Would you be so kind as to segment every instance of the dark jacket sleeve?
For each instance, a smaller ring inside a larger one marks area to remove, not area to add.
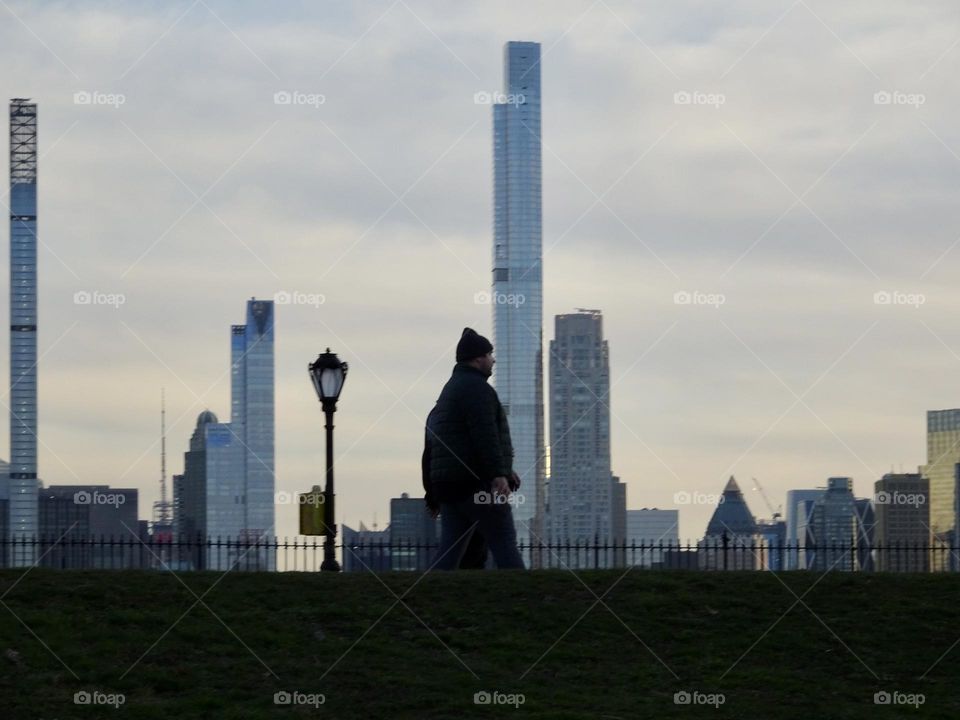
[[[426,505],[428,509],[433,509],[436,504],[433,496],[430,478],[431,434],[430,423],[430,418],[433,413],[432,411],[427,420],[425,429],[424,448],[421,460],[422,484],[424,489]]]
[[[481,481],[487,483],[497,476],[509,476],[510,469],[504,466],[504,457],[500,440],[499,416],[500,406],[495,390],[484,384],[479,397],[475,403],[465,409],[466,425],[479,467]]]
[[[498,399],[498,422],[500,442],[504,468],[507,472],[505,474],[508,478],[514,470],[513,463],[515,455],[511,440],[508,421],[504,410]]]

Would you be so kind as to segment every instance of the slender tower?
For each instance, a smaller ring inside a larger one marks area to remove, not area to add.
[[[153,536],[167,540],[173,539],[173,503],[168,499],[167,490],[166,451],[165,410],[165,388],[161,388],[161,464],[160,487],[160,499],[153,504]]]
[[[519,542],[525,543],[545,542],[542,518],[545,478],[542,335],[542,226],[540,44],[532,42],[508,42],[504,48],[504,95],[493,107],[494,149],[494,232],[492,298],[495,354],[494,383],[507,413],[515,453],[514,468],[521,478],[524,502],[514,506],[514,516]],[[537,558],[527,555],[532,567],[537,565]]]
[[[12,541],[10,561],[16,568],[35,564],[36,549],[32,542],[38,531],[37,430],[37,111],[37,105],[26,99],[15,98],[10,101],[10,426],[9,527]]]

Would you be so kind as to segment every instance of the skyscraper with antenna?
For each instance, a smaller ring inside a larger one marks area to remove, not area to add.
[[[165,388],[161,388],[161,463],[160,486],[160,500],[153,502],[152,525],[152,534],[156,541],[167,542],[172,541],[173,531],[173,519],[172,502],[168,499],[167,488],[166,453],[165,410]],[[169,558],[163,558],[166,562]]]

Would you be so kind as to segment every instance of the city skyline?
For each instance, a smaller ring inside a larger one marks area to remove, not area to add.
[[[190,11],[184,23],[160,12],[133,23],[123,10],[97,8],[142,42],[103,49],[83,8],[10,6],[44,42],[11,21],[2,31],[7,51],[28,58],[5,97],[28,97],[41,104],[41,313],[40,467],[46,483],[136,486],[145,508],[158,496],[155,390],[168,387],[171,447],[186,447],[193,421],[204,406],[227,407],[218,331],[240,297],[275,297],[290,333],[277,353],[278,490],[301,493],[319,480],[322,460],[317,407],[302,366],[328,344],[352,364],[338,419],[338,514],[347,523],[387,516],[387,499],[413,489],[422,421],[452,362],[452,347],[465,324],[491,334],[490,308],[474,299],[490,287],[492,95],[501,90],[501,45],[513,37],[541,41],[544,91],[544,309],[548,317],[581,305],[604,309],[611,352],[613,462],[629,489],[629,506],[670,507],[677,491],[713,493],[727,475],[760,478],[771,497],[848,475],[860,497],[893,465],[913,470],[924,461],[925,412],[960,406],[954,383],[960,339],[954,318],[957,217],[951,193],[960,139],[950,130],[956,104],[945,85],[960,61],[950,30],[905,8],[860,27],[866,8],[822,16],[842,44],[804,8],[763,10],[706,17],[694,31],[661,8],[649,22],[629,7],[559,8],[554,18],[512,17],[504,7],[416,13],[442,42],[405,9],[344,11],[325,26],[330,42],[305,72],[299,42],[317,28],[309,13],[286,50],[272,42],[276,22],[213,3]],[[712,508],[681,507],[681,537],[697,537]],[[371,117],[369,99],[395,109],[387,121]],[[381,63],[363,52],[375,44],[396,63]],[[901,103],[897,94],[923,93],[925,102]],[[806,80],[787,71],[802,56]],[[871,45],[872,33],[887,32],[885,47]],[[224,49],[213,63],[206,47]],[[210,82],[234,77],[234,87]]]

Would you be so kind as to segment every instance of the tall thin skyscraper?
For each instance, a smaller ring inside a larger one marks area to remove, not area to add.
[[[38,534],[37,431],[37,122],[37,106],[26,99],[14,98],[10,104],[10,413],[9,528],[11,540],[29,540]],[[37,552],[33,545],[13,545],[10,558],[11,566],[32,566]]]
[[[603,339],[601,311],[583,311],[555,316],[555,339],[549,344],[551,469],[548,520],[550,542],[609,543],[614,539],[614,500],[612,496],[609,393],[610,387],[608,342]]]
[[[241,437],[244,448],[246,511],[244,526],[246,536],[253,541],[275,535],[275,462],[274,301],[252,299],[247,302],[246,323],[243,327],[242,352],[237,347],[237,334],[233,335],[232,359],[235,387],[239,385],[239,391],[233,389],[231,422],[235,433]]]
[[[514,505],[514,516],[519,542],[539,542],[544,536],[542,517],[545,475],[542,334],[542,197],[540,44],[532,42],[508,42],[504,48],[504,101],[493,104],[494,154],[494,236],[492,294],[494,341],[496,356],[493,381],[507,414],[515,453],[514,468],[521,478],[523,502]],[[537,558],[530,557],[531,565],[537,565]]]

